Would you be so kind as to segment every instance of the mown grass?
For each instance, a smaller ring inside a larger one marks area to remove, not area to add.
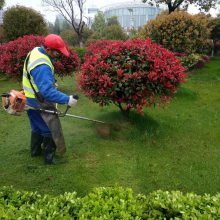
[[[26,113],[19,117],[7,115],[4,111],[0,111],[0,186],[7,185],[13,185],[16,189],[36,190],[42,193],[57,194],[67,191],[76,191],[82,196],[94,187],[119,185],[132,188],[137,193],[147,193],[156,189],[169,190],[180,190],[184,192],[195,192],[199,194],[208,193],[214,194],[220,191],[220,71],[219,58],[215,58],[202,69],[190,73],[188,80],[179,90],[174,100],[165,109],[151,108],[146,108],[144,117],[132,112],[129,120],[124,119],[117,108],[112,105],[102,108],[93,103],[81,94],[77,106],[71,109],[69,113],[107,121],[114,124],[110,137],[103,138],[96,131],[96,123],[66,117],[61,119],[68,151],[65,156],[69,163],[52,166],[44,166],[42,158],[31,158],[29,150],[30,134],[30,127]],[[70,94],[76,89],[73,78],[68,77],[63,80],[59,79],[60,89]],[[21,87],[20,83],[0,78],[0,93],[7,91],[12,88],[17,89]]]

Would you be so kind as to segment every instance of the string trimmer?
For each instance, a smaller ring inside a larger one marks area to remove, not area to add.
[[[0,96],[2,96],[2,104],[5,111],[10,114],[13,115],[19,116],[24,111],[26,111],[30,109],[39,110],[39,111],[51,114],[55,114],[59,116],[60,117],[66,117],[64,116],[72,117],[78,119],[90,121],[101,124],[105,124],[101,127],[96,126],[97,132],[102,136],[108,136],[110,131],[110,123],[98,120],[72,114],[67,113],[71,106],[67,106],[66,110],[63,112],[57,109],[55,110],[40,109],[42,108],[37,109],[26,105],[26,98],[23,92],[21,91],[12,90],[8,93],[4,93]],[[78,95],[74,94],[73,97],[78,100],[79,99]]]

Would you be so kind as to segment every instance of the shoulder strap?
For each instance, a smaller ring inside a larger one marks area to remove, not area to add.
[[[27,74],[28,79],[32,88],[34,92],[35,96],[39,102],[43,102],[44,100],[44,99],[40,93],[38,91],[37,93],[31,81],[31,75],[28,70],[28,64],[30,56],[30,52],[27,56],[26,60],[25,61],[25,67]]]

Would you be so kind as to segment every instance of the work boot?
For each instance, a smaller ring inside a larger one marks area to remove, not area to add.
[[[31,134],[31,155],[32,157],[39,156],[42,154],[42,150],[41,145],[43,142],[44,137],[41,135],[37,133],[33,132]]]
[[[44,148],[44,156],[45,164],[55,164],[54,158],[55,154],[56,146],[52,138],[53,137],[44,137],[44,142],[43,140]]]

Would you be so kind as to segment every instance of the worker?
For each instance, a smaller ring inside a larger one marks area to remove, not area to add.
[[[54,103],[62,104],[66,104],[69,106],[75,106],[78,100],[71,95],[69,96],[56,89],[55,85],[54,70],[53,62],[63,54],[67,57],[69,57],[69,52],[64,42],[60,36],[54,34],[50,34],[45,37],[43,46],[39,47],[36,47],[27,55],[23,69],[23,88],[27,100],[26,104],[32,108],[27,111],[31,127],[31,155],[32,157],[44,155],[45,164],[55,164],[55,154],[56,152],[61,155],[66,151],[65,143],[59,117],[55,114],[51,114],[40,111],[39,109],[56,110]]]

